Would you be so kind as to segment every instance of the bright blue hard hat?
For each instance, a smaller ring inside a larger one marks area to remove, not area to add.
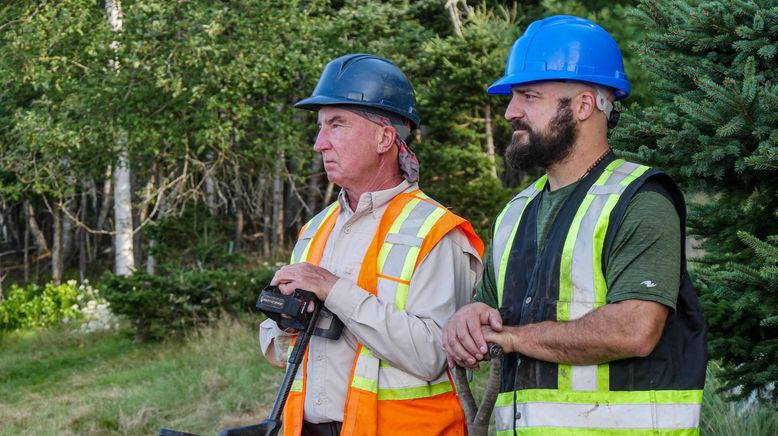
[[[412,86],[400,69],[387,59],[367,54],[349,54],[331,61],[325,68],[311,96],[297,102],[294,107],[315,111],[326,105],[349,105],[370,107],[390,112],[401,116],[411,122],[414,128],[418,127],[420,121],[416,108],[416,99]]]
[[[554,80],[572,80],[602,85],[613,89],[617,101],[626,98],[630,95],[630,84],[625,74],[621,52],[616,42],[607,31],[592,21],[573,16],[555,16],[532,22],[523,34],[514,44],[509,55],[504,76],[488,87],[488,94],[510,94],[513,85],[537,81]]]

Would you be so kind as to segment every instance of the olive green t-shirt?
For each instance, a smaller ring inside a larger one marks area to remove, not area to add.
[[[674,310],[680,286],[681,240],[679,216],[672,202],[662,194],[651,191],[645,191],[637,194],[631,199],[607,256],[607,268],[605,272],[607,287],[606,302],[611,303],[631,299],[654,301],[662,304]],[[552,192],[544,191],[538,208],[537,225],[537,237],[539,250],[543,246],[550,226],[565,201],[574,190],[577,182]],[[490,247],[483,262],[485,267],[482,281],[477,285],[474,300],[483,302],[493,307],[498,307],[496,282]]]

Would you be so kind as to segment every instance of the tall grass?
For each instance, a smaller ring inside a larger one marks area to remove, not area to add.
[[[106,333],[83,336],[72,332],[72,327],[18,332],[0,335],[0,435],[154,435],[162,426],[210,436],[225,428],[256,423],[268,416],[283,372],[268,365],[258,351],[256,322],[221,321],[217,324],[190,334],[183,340],[149,344],[134,344],[129,328],[118,334]],[[711,364],[704,398],[701,430],[703,435],[778,435],[778,413],[771,407],[750,403],[728,403],[716,390],[720,385],[716,379],[716,366]],[[488,368],[485,364],[481,371],[475,373],[473,390],[478,399],[485,385]]]
[[[145,435],[156,434],[161,426],[202,434],[213,434],[223,428],[259,422],[267,416],[283,372],[266,364],[257,349],[256,325],[223,320],[221,323],[188,336],[184,341],[152,344],[134,344],[129,334],[101,334],[84,337],[64,329],[18,332],[0,338],[0,435],[102,434]]]

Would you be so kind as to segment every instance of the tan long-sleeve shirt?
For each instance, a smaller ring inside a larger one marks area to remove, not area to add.
[[[442,326],[455,311],[469,301],[476,281],[480,278],[483,269],[480,257],[461,230],[456,229],[445,236],[419,265],[411,279],[406,311],[399,311],[390,303],[373,296],[356,284],[364,256],[377,230],[382,216],[391,200],[398,194],[415,190],[419,186],[405,182],[391,189],[362,194],[355,211],[351,210],[342,190],[338,198],[341,210],[325,247],[320,265],[339,277],[324,304],[345,323],[345,327],[340,339],[334,341],[318,337],[312,337],[309,348],[304,419],[313,423],[342,421],[351,368],[355,357],[357,342],[362,343],[378,357],[395,367],[422,379],[433,380],[445,370],[446,360],[441,341]],[[260,339],[263,354],[272,344],[280,361],[285,359],[288,343],[273,320],[267,320],[261,324]],[[328,320],[321,320],[320,325],[327,326]]]

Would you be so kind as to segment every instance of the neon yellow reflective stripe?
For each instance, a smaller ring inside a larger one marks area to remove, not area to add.
[[[336,202],[331,205],[320,222],[318,223],[317,227],[314,232],[314,236],[319,231],[319,227],[331,216],[334,211],[338,209],[338,203]],[[292,256],[292,263],[298,263],[303,262],[308,260],[309,251],[312,244],[313,238],[310,238],[304,250],[299,259],[295,262],[294,258]]]
[[[409,284],[401,283],[397,283],[395,298],[395,307],[399,310],[405,310],[409,293],[409,288],[410,290]]]
[[[598,364],[597,371],[597,387],[598,391],[609,391],[610,387],[609,382],[609,363]]]
[[[294,380],[291,387],[291,391],[294,392],[302,392],[302,380]]]
[[[550,389],[529,389],[516,392],[518,402],[577,403],[584,404],[588,403],[595,404],[648,404],[652,403],[661,404],[698,404],[702,402],[703,390],[665,390],[643,391],[565,391]],[[512,397],[507,404],[512,404]],[[509,392],[504,394],[513,394]]]
[[[538,427],[531,427],[527,428],[517,428],[515,433],[520,435],[541,436],[698,436],[700,433],[698,428],[680,429],[611,429],[597,428],[593,429],[585,428]],[[514,436],[514,429],[496,431],[496,436]]]
[[[572,390],[572,365],[568,364],[558,364],[558,389],[563,390]]]
[[[409,388],[385,389],[378,389],[378,400],[405,400],[431,397],[452,391],[452,387],[450,381],[445,381],[436,384]]]
[[[362,356],[375,357],[374,355],[367,347],[363,346],[362,346],[360,351],[360,355]]]
[[[560,263],[559,292],[559,302],[571,302],[573,294],[572,283],[572,266],[573,250],[582,221],[588,208],[594,200],[594,195],[587,195],[579,207],[566,237]],[[557,321],[566,321],[570,320],[569,304],[558,304],[557,309]]]
[[[620,195],[611,195],[606,202],[596,225],[593,237],[593,273],[595,289],[595,309],[605,304],[607,292],[607,284],[602,267],[602,251],[611,212],[618,202]]]
[[[499,393],[495,402],[495,407],[506,406],[508,406],[513,404],[513,392],[503,392]]]
[[[410,213],[421,200],[418,198],[414,198],[408,202],[393,223],[388,233],[399,233],[400,229],[402,225],[407,219]]]
[[[365,378],[360,376],[354,375],[352,381],[351,386],[356,388],[371,392],[376,393],[378,389],[378,381]]]
[[[524,212],[529,204],[535,197],[527,198],[518,217],[513,225],[511,233],[499,260],[500,262],[499,272],[497,280],[498,305],[502,303],[504,290],[504,284],[507,271],[508,255],[509,253]],[[544,189],[547,179],[547,175],[543,174],[535,183],[534,188],[537,191]],[[500,228],[501,223],[505,214],[511,206],[507,206],[499,215],[494,227],[495,231]]]
[[[534,187],[537,191],[540,191],[544,189],[546,182],[547,178],[547,174],[545,174],[537,180]]]
[[[410,281],[412,275],[415,268],[416,259],[418,258],[420,249],[419,247],[414,246],[409,249],[403,264],[403,267],[399,279],[406,281]]]
[[[390,243],[384,242],[381,247],[378,257],[377,262],[377,271],[380,273],[383,269],[386,260],[391,250],[394,245]]]
[[[423,238],[429,233],[432,228],[437,222],[446,212],[446,210],[438,206],[433,212],[429,214],[422,225],[417,233],[417,237]]]

